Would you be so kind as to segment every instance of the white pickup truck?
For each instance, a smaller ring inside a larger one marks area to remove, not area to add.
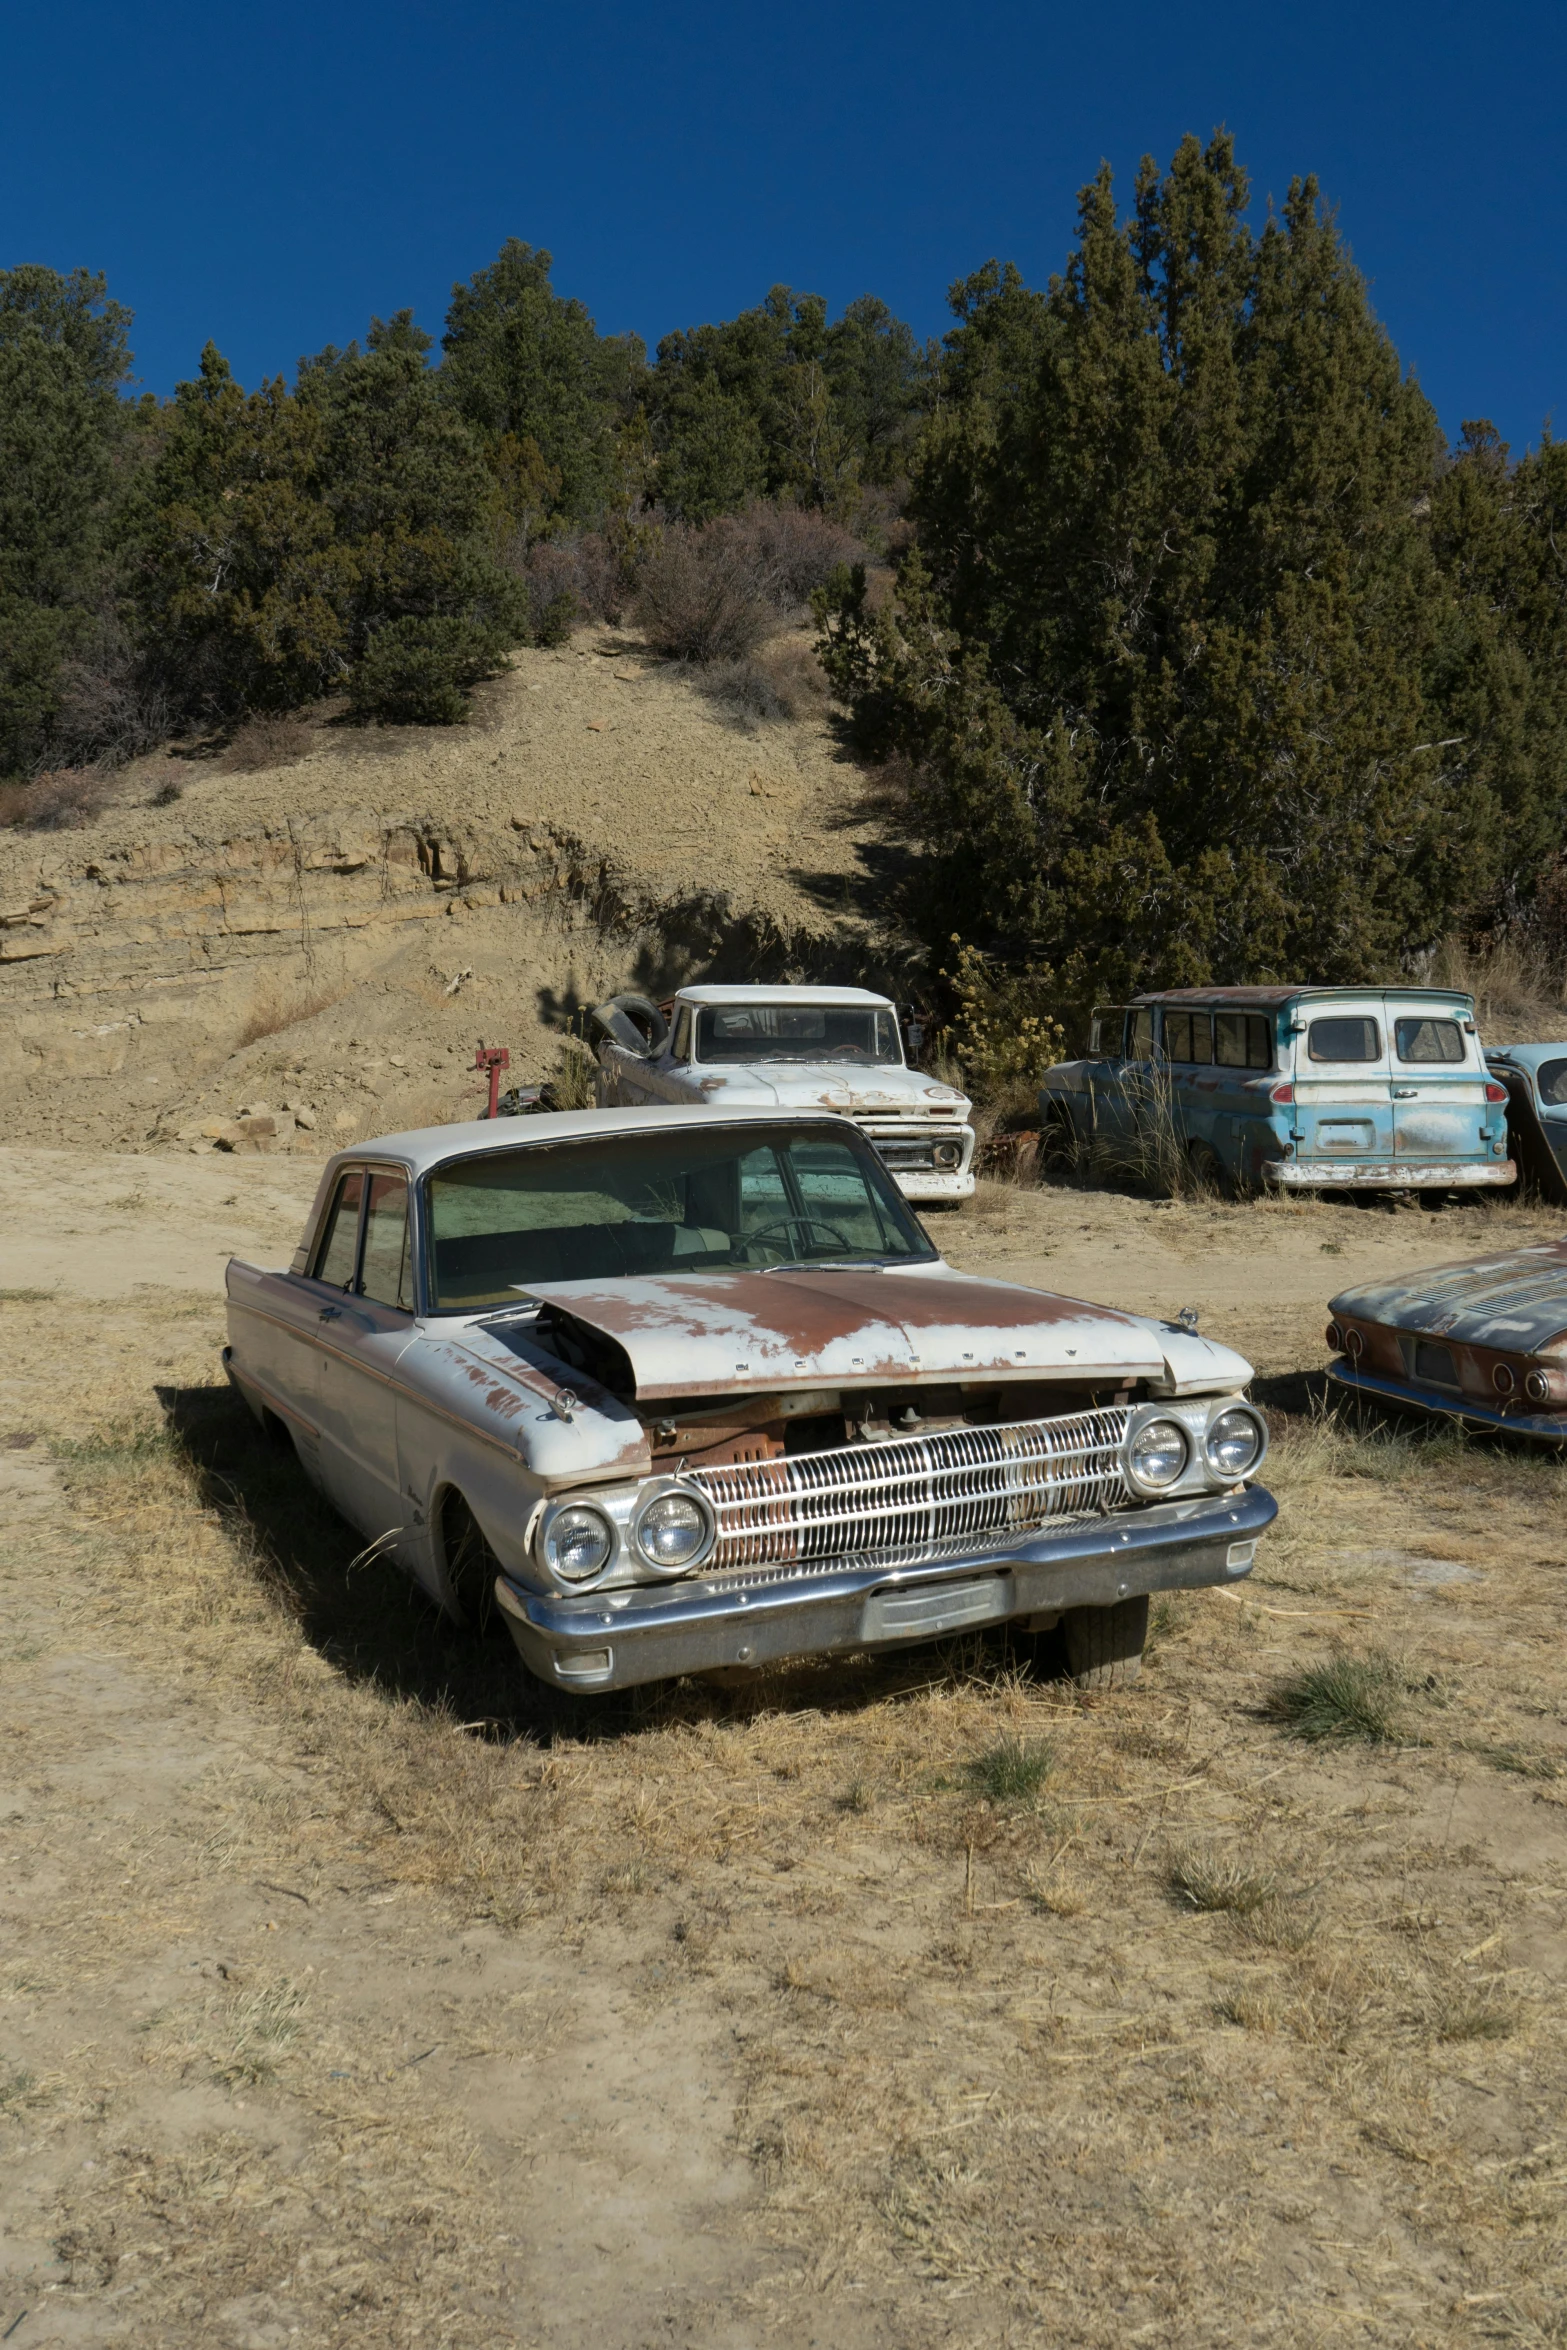
[[[973,1195],[975,1139],[967,1097],[906,1063],[896,1010],[888,998],[847,986],[689,985],[660,1005],[634,995],[619,995],[593,1014],[601,1033],[597,1090],[600,1108],[647,1105],[835,1110],[852,1119],[875,1148],[906,1198],[925,1204],[957,1203]]]

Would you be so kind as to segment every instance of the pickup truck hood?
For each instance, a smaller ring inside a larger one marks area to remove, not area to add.
[[[763,1068],[746,1064],[725,1075],[705,1074],[700,1081],[704,1100],[713,1107],[742,1102],[793,1108],[829,1108],[856,1116],[892,1112],[945,1112],[956,1118],[966,1117],[970,1105],[965,1097],[921,1072],[902,1069],[847,1068],[842,1064],[788,1063]]]
[[[1243,1385],[1250,1367],[1231,1351],[1110,1309],[1002,1282],[973,1278],[937,1265],[902,1271],[852,1267],[681,1275],[531,1286],[528,1295],[619,1346],[640,1401],[720,1393],[740,1386],[778,1390],[1003,1377],[1093,1382],[1149,1380],[1166,1393]]]

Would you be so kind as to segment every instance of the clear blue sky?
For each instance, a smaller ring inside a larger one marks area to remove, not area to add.
[[[190,372],[210,335],[247,383],[406,304],[437,333],[450,289],[514,234],[554,252],[556,286],[583,298],[603,329],[646,337],[750,305],[778,280],[842,303],[872,289],[925,335],[943,331],[947,284],[996,254],[1043,283],[1069,250],[1076,191],[1106,156],[1125,189],[1142,152],[1166,160],[1183,132],[1227,125],[1252,176],[1257,211],[1298,172],[1316,170],[1373,290],[1374,304],[1450,430],[1485,414],[1521,449],[1549,418],[1567,435],[1567,9],[1538,0],[1404,0],[1277,11],[1231,4],[1103,6],[798,0],[791,6],[676,0],[638,10],[607,0],[544,7],[481,0],[283,0],[242,10],[219,0],[11,3],[0,31],[0,261],[101,268],[136,318],[137,371],[160,394]]]

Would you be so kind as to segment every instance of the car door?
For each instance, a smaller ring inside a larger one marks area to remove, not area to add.
[[[1345,992],[1341,997],[1306,999],[1297,1008],[1293,1029],[1297,1146],[1300,1158],[1365,1165],[1374,1175],[1393,1158],[1392,1078],[1383,994]]]
[[[1567,1054],[1540,1061],[1533,1073],[1534,1091],[1541,1134],[1562,1178],[1567,1182]]]
[[[1143,1007],[1126,1013],[1123,1050],[1119,1055],[1112,1053],[1091,1076],[1094,1110],[1094,1133],[1114,1150],[1129,1155],[1135,1151],[1154,1076],[1154,1017],[1151,1008]]]
[[[1486,1092],[1488,1076],[1478,1036],[1459,1005],[1389,994],[1386,999],[1386,1021],[1391,1050],[1394,1154],[1400,1160],[1489,1158],[1492,1115]]]
[[[349,1521],[373,1539],[402,1526],[406,1513],[400,1494],[397,1439],[397,1362],[414,1335],[409,1187],[403,1171],[372,1167],[363,1172],[360,1226],[352,1256],[345,1236],[339,1253],[323,1259],[323,1277],[332,1279],[339,1294],[321,1307],[318,1340],[318,1410],[323,1484]]]

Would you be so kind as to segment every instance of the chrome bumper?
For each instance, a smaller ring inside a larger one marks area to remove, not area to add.
[[[1492,1161],[1362,1161],[1317,1158],[1266,1161],[1261,1170],[1264,1181],[1285,1187],[1408,1188],[1444,1189],[1479,1186],[1506,1186],[1516,1181],[1517,1169],[1512,1159]]]
[[[960,1200],[972,1197],[977,1186],[973,1170],[941,1172],[933,1170],[887,1168],[888,1172],[904,1197],[915,1203]]]
[[[753,1667],[786,1658],[889,1647],[1071,1607],[1108,1604],[1159,1590],[1232,1583],[1250,1571],[1258,1538],[1278,1513],[1267,1490],[1255,1486],[1240,1493],[1142,1507],[963,1550],[917,1566],[861,1558],[821,1571],[747,1580],[746,1575],[572,1596],[540,1594],[500,1576],[495,1595],[524,1662],[541,1678],[563,1687],[601,1691],[726,1666]]]
[[[1483,1403],[1448,1396],[1444,1391],[1402,1382],[1382,1375],[1357,1371],[1341,1358],[1328,1365],[1327,1377],[1339,1388],[1374,1400],[1446,1418],[1469,1427],[1493,1430],[1529,1440],[1567,1445],[1567,1411],[1552,1413],[1504,1412]]]

